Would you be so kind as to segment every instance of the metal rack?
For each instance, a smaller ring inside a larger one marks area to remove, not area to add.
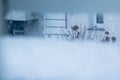
[[[37,12],[32,12],[18,11],[12,11],[8,12],[6,16],[6,20],[8,23],[8,30],[9,34],[14,35],[24,35],[26,32],[26,28],[30,28],[27,26],[31,26],[27,23],[30,23],[34,21],[34,20],[38,20],[39,22],[39,13]]]
[[[50,13],[51,14],[53,15],[50,17],[48,16],[50,16],[48,12],[48,15],[46,16],[45,14],[44,19],[44,25],[45,35],[49,37],[52,36],[63,36],[67,34],[63,33],[65,32],[63,31],[67,29],[67,14],[65,13],[52,13],[54,14]],[[61,16],[62,14],[62,18],[60,17],[56,17],[58,16],[55,14],[59,14]],[[54,24],[53,25],[53,23],[54,23]],[[50,33],[50,31],[51,31],[51,32]]]
[[[8,21],[9,30],[8,28],[8,30],[9,34],[14,35],[24,35],[24,32],[26,21],[21,21],[12,20]]]

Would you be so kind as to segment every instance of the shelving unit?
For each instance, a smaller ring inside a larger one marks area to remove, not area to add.
[[[63,36],[67,34],[64,33],[67,28],[67,14],[65,13],[46,13],[44,16],[44,25],[45,35],[50,36]]]

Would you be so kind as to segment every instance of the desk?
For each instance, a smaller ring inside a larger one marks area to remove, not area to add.
[[[96,27],[89,27],[91,28],[87,28],[88,34],[87,38],[91,40],[100,40],[102,37],[102,35],[105,30],[104,28]]]

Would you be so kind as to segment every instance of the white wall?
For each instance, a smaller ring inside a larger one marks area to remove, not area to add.
[[[76,13],[72,12],[74,13],[68,13],[68,18],[67,16],[68,20],[67,18],[68,22],[68,27],[75,26],[73,25],[83,26],[81,27],[85,26],[87,27],[88,25],[89,27],[89,15],[86,13]]]
[[[104,17],[104,24],[99,25],[99,24],[96,23],[96,13],[93,13],[93,18],[92,16],[93,20],[93,25],[97,25],[98,26],[103,27],[107,30],[105,31],[109,31],[110,35],[110,37],[114,36],[117,37],[117,40],[120,41],[120,34],[119,36],[120,32],[120,13],[115,12],[115,13],[110,12],[108,13],[103,13]]]
[[[109,31],[111,36],[116,36],[119,41],[120,41],[120,14],[118,13],[105,13],[104,16],[104,25],[107,31],[108,30]]]
[[[120,40],[120,34],[119,36],[120,32],[120,13],[114,13],[111,12],[107,13],[103,13],[104,17],[104,24],[97,24],[96,21],[96,13],[92,13],[92,16],[90,20],[93,20],[93,26],[97,25],[99,27],[104,27],[106,31],[109,31],[110,35],[110,37],[115,36],[119,42]]]

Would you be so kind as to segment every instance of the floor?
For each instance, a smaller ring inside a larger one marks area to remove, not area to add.
[[[86,42],[74,41],[56,40],[50,39],[30,38],[12,38],[8,37],[10,38],[5,38],[1,39],[2,45],[1,50],[2,48],[2,59],[4,68],[3,69],[4,79],[9,80],[120,80],[120,45],[116,44],[106,44],[94,42]]]

